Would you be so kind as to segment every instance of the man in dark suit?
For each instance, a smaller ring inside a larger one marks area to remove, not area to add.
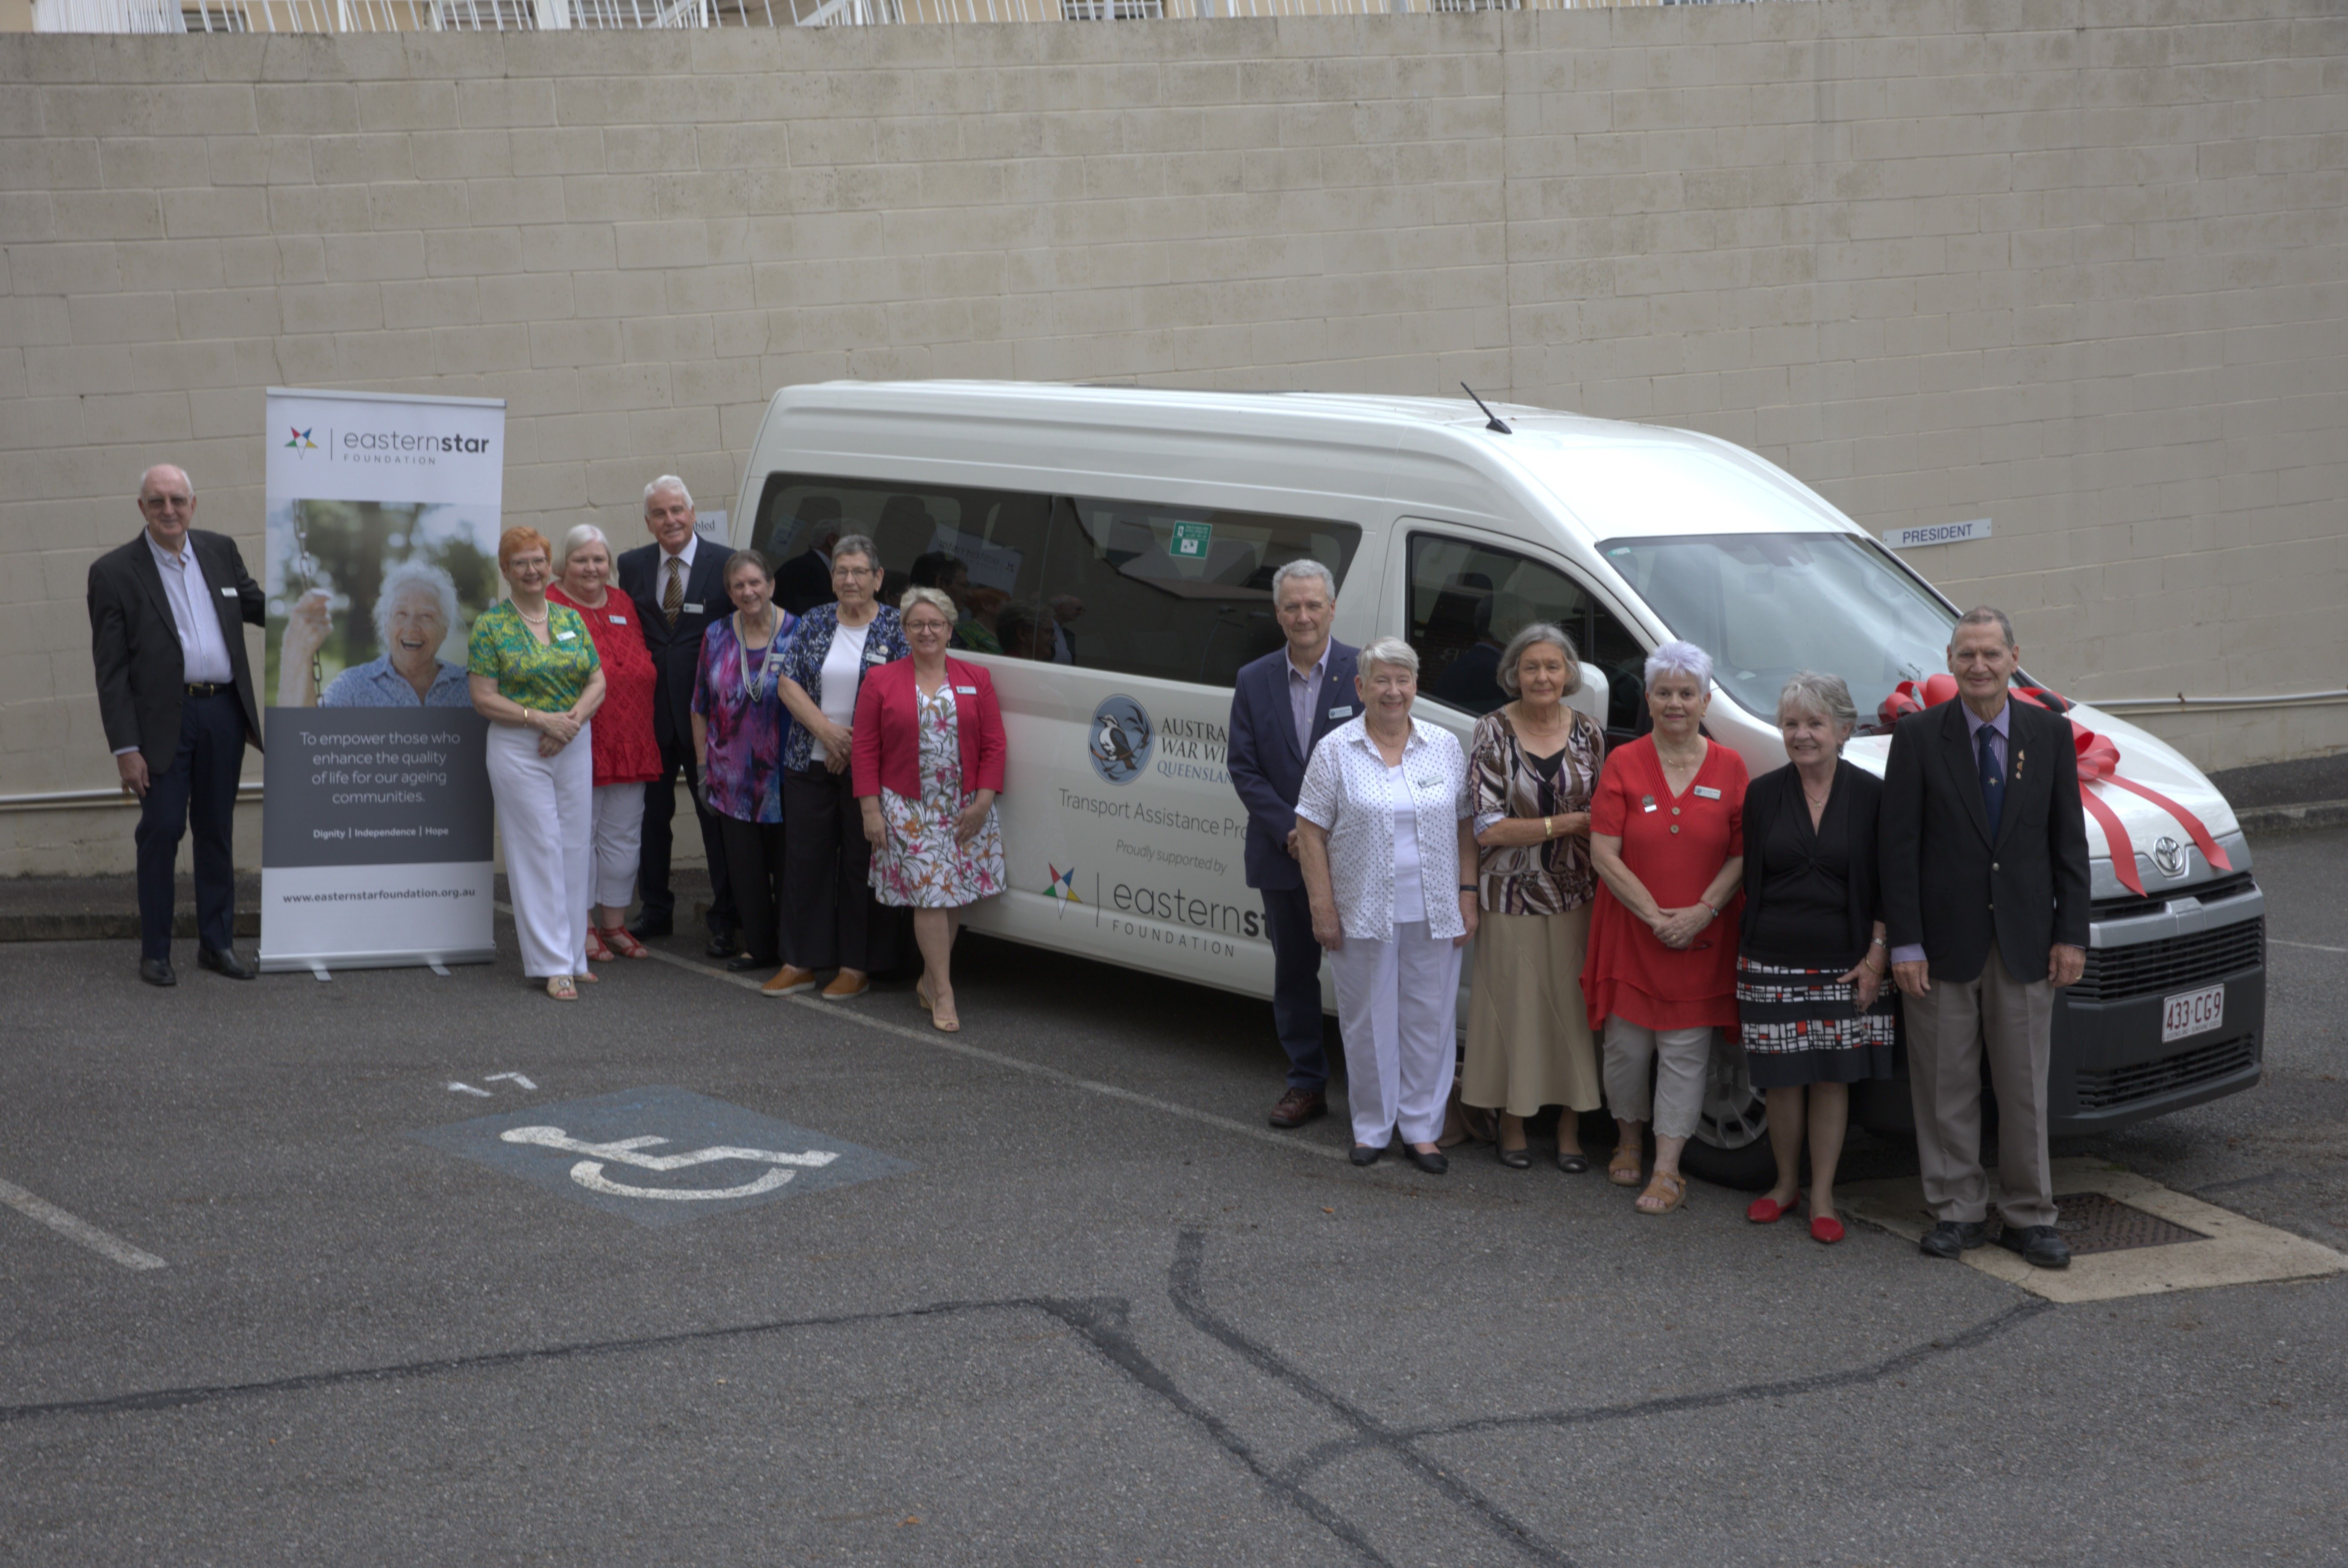
[[[1310,560],[1286,563],[1273,576],[1274,610],[1288,645],[1243,666],[1237,677],[1228,734],[1228,772],[1249,814],[1244,853],[1247,883],[1261,892],[1275,963],[1273,1012],[1276,1029],[1291,1064],[1286,1091],[1269,1116],[1272,1126],[1290,1130],[1325,1114],[1329,1064],[1324,1051],[1320,974],[1322,949],[1313,935],[1312,918],[1296,850],[1296,804],[1307,760],[1320,738],[1360,712],[1355,692],[1356,649],[1333,641],[1330,633],[1337,597],[1332,573]]]
[[[795,617],[835,598],[830,583],[830,551],[843,532],[837,499],[820,495],[806,498],[797,510],[796,522],[813,528],[808,549],[778,564],[776,571],[774,602]]]
[[[733,610],[723,582],[726,550],[698,546],[694,502],[682,479],[664,474],[646,487],[644,519],[654,542],[621,554],[617,562],[619,585],[633,601],[656,673],[654,726],[663,761],[663,775],[647,784],[638,881],[642,904],[634,934],[643,940],[673,933],[675,898],[669,882],[676,779],[681,770],[692,796],[712,886],[707,954],[726,959],[738,955],[738,928],[717,820],[704,805],[692,734],[692,702],[705,628]]]
[[[1924,1254],[1952,1260],[1986,1239],[1987,1181],[1980,1161],[1981,1066],[1985,1050],[1998,1109],[2000,1243],[2038,1267],[2066,1267],[2070,1252],[2056,1233],[2046,1121],[2051,1023],[2056,991],[2082,976],[2090,918],[2088,853],[2073,741],[2065,718],[2008,697],[2020,653],[2006,614],[1984,605],[1959,621],[1948,654],[1960,698],[1903,717],[1894,730],[1879,819],[1882,901],[1893,974],[1904,997],[1907,1050],[1924,1196],[1936,1223],[1920,1244]]]
[[[170,959],[176,857],[181,836],[192,826],[200,965],[234,979],[252,979],[255,972],[233,952],[232,817],[245,744],[261,748],[261,728],[242,627],[264,621],[264,597],[228,536],[191,528],[197,502],[189,476],[172,465],[156,465],[142,477],[138,503],[146,525],[138,537],[91,563],[87,587],[99,708],[123,789],[142,801],[135,839],[141,933],[140,978],[160,987],[177,985]]]

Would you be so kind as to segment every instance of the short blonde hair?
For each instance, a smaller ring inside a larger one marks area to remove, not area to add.
[[[944,618],[950,629],[956,624],[958,611],[950,594],[935,587],[917,585],[907,589],[900,602],[901,616],[908,614],[918,604],[927,604],[938,610]]]

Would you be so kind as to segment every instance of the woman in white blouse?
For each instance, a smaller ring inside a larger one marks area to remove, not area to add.
[[[1445,1172],[1448,1162],[1436,1143],[1455,1070],[1457,989],[1463,947],[1478,928],[1477,887],[1462,875],[1477,857],[1466,758],[1453,735],[1412,718],[1419,663],[1415,650],[1399,639],[1386,636],[1360,650],[1356,687],[1365,711],[1324,737],[1312,753],[1299,795],[1297,844],[1317,942],[1331,954],[1346,1064],[1356,1166],[1373,1164],[1398,1130],[1416,1165],[1431,1175]]]

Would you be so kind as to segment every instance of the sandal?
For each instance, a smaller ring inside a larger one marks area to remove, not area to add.
[[[925,975],[916,982],[914,992],[917,1000],[924,1010],[934,1013],[935,1007],[934,998],[928,989],[927,976]]]
[[[1608,1164],[1608,1179],[1615,1185],[1627,1187],[1640,1185],[1643,1170],[1643,1150],[1634,1146],[1618,1146]]]
[[[932,1011],[932,1026],[941,1032],[954,1033],[960,1031],[961,1027],[957,1013],[950,1008]]]
[[[590,970],[583,970],[575,976],[576,981],[582,984],[591,984],[599,982],[600,977]]]
[[[651,956],[648,949],[623,926],[602,930],[598,934],[610,954],[630,959],[644,959]]]
[[[591,924],[585,937],[584,947],[585,957],[591,962],[610,962],[613,955],[602,938],[602,934],[600,929]]]
[[[546,994],[553,999],[565,1002],[577,1000],[577,991],[572,977],[567,975],[550,976],[545,983]]]
[[[1657,1171],[1634,1204],[1637,1212],[1651,1215],[1667,1213],[1680,1206],[1686,1191],[1686,1181],[1677,1173]],[[1646,1206],[1652,1199],[1658,1205],[1651,1208]]]

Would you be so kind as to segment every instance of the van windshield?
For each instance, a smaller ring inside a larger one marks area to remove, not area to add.
[[[1842,676],[1859,711],[1859,733],[1877,733],[1876,709],[1899,682],[1943,671],[1954,622],[1952,613],[1870,541],[1841,533],[1686,535],[1608,541],[1601,552],[1677,636],[1704,648],[1715,658],[1716,681],[1740,707],[1766,722],[1775,722],[1778,695],[1787,676],[1804,669]]]

